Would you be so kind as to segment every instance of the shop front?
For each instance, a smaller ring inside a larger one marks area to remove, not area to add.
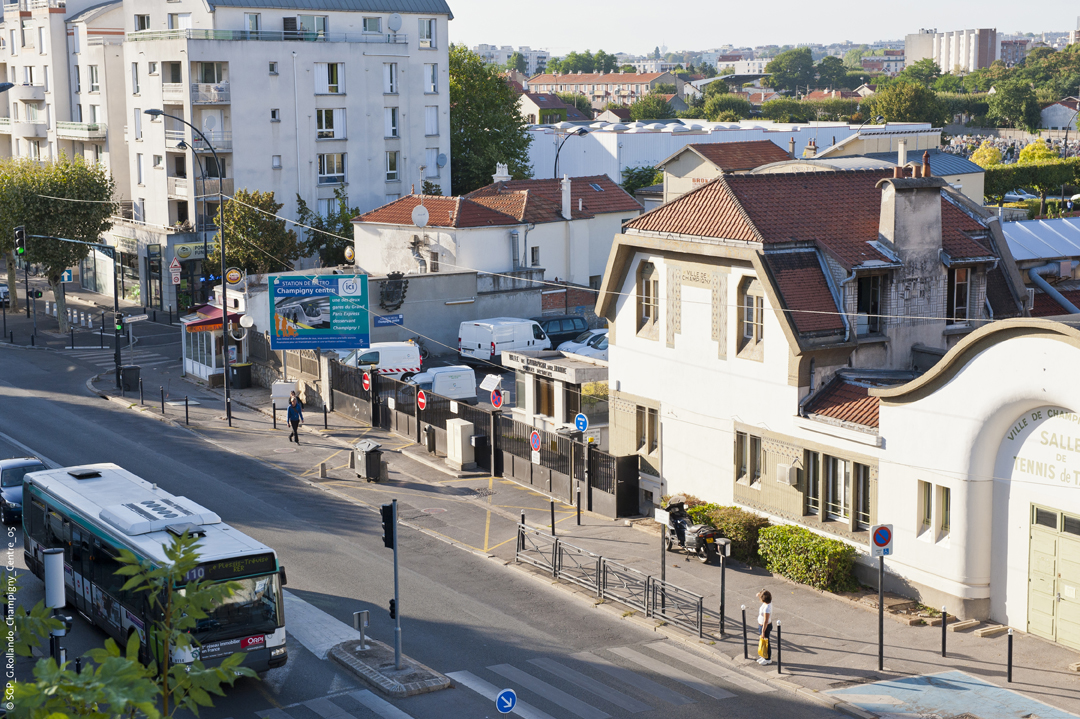
[[[540,429],[565,432],[576,430],[575,419],[579,413],[588,419],[588,427],[584,434],[586,440],[594,442],[602,450],[606,451],[608,446],[608,365],[604,362],[583,357],[568,356],[556,351],[534,352],[503,352],[503,365],[515,371],[515,405],[511,410],[514,418]]]
[[[108,254],[97,248],[92,248],[88,255],[80,261],[80,289],[109,296],[113,295],[113,275],[115,266],[117,273],[117,288],[122,300],[138,303],[142,301],[142,288],[138,241],[132,238],[111,235],[105,238],[105,243],[115,248],[117,254],[116,265]]]
[[[181,312],[206,304],[212,296],[215,283],[220,283],[220,279],[215,272],[215,268],[206,263],[207,252],[212,254],[218,247],[217,241],[205,242],[185,242],[171,245],[172,256],[180,263],[179,283],[175,285],[177,306]]]
[[[223,338],[221,322],[221,308],[210,305],[205,305],[197,308],[191,313],[180,318],[183,329],[183,360],[184,372],[205,380],[212,386],[223,385],[226,362],[222,358]],[[247,361],[244,351],[243,343],[229,337],[224,345],[228,347],[228,364]],[[237,313],[229,312],[225,318],[236,327],[241,315]]]

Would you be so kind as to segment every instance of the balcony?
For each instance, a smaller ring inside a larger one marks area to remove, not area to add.
[[[187,178],[183,177],[175,177],[171,176],[167,178],[167,192],[170,197],[187,198],[189,189],[189,183]]]
[[[228,196],[232,196],[234,191],[234,182],[233,178],[207,178],[206,180],[196,179],[196,194],[198,198],[207,197],[215,197],[220,193]]]
[[[66,0],[5,0],[4,5],[4,13],[16,13],[20,11],[30,11],[36,9],[44,9],[53,8],[62,9],[66,8]]]
[[[0,118],[0,134],[11,134],[12,130],[12,125],[10,117]]]
[[[162,99],[163,103],[176,104],[183,104],[186,100],[186,89],[184,83],[163,83],[162,88]]]
[[[210,152],[210,146],[217,152],[232,152],[232,131],[202,131],[207,140],[205,142],[201,136],[195,134],[191,143],[194,149],[199,152]]]
[[[277,42],[286,41],[309,42],[336,42],[404,45],[408,43],[407,35],[399,33],[324,33],[297,31],[274,32],[270,31],[254,31],[206,29],[175,29],[159,31],[139,31],[126,34],[126,41],[151,41],[184,39],[192,40],[239,41],[262,41]]]
[[[56,122],[56,135],[58,139],[81,140],[92,140],[105,139],[107,134],[107,125],[103,123]]]
[[[12,128],[15,135],[26,138],[45,138],[47,135],[47,128],[46,123],[36,121],[17,121],[13,123]]]
[[[221,83],[191,83],[191,103],[216,104],[225,104],[230,103],[230,87],[228,82]]]
[[[45,91],[44,86],[24,84],[25,85],[16,85],[8,90],[8,95],[11,99],[26,102],[42,102],[45,98]]]

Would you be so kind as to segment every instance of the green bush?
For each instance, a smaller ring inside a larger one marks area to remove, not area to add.
[[[855,548],[838,540],[823,537],[804,528],[792,525],[764,527],[760,532],[759,552],[769,571],[786,577],[794,581],[827,591],[852,591],[858,588],[853,572],[857,554]]]
[[[736,507],[717,506],[708,512],[708,523],[720,530],[723,536],[732,541],[732,558],[751,564],[760,564],[759,549],[759,533],[769,527],[769,519]]]

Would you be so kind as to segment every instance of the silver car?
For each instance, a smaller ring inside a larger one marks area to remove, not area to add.
[[[6,525],[14,524],[21,519],[22,507],[23,477],[28,473],[46,470],[47,468],[38,457],[23,457],[0,460],[0,521]]]

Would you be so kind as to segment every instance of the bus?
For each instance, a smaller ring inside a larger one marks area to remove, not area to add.
[[[114,464],[96,464],[27,473],[23,484],[25,557],[28,568],[44,581],[43,549],[63,548],[66,602],[124,646],[134,632],[140,637],[140,660],[161,662],[161,647],[146,632],[153,624],[147,594],[122,590],[126,577],[118,575],[120,550],[127,549],[140,559],[161,567],[169,562],[164,552],[174,534],[196,536],[200,562],[184,581],[235,582],[240,587],[209,614],[193,633],[193,647],[173,651],[169,661],[186,664],[198,659],[211,667],[237,651],[246,655],[242,664],[261,674],[286,663],[287,655],[282,587],[287,579],[274,550],[224,523],[218,515],[187,498],[173,495]]]

